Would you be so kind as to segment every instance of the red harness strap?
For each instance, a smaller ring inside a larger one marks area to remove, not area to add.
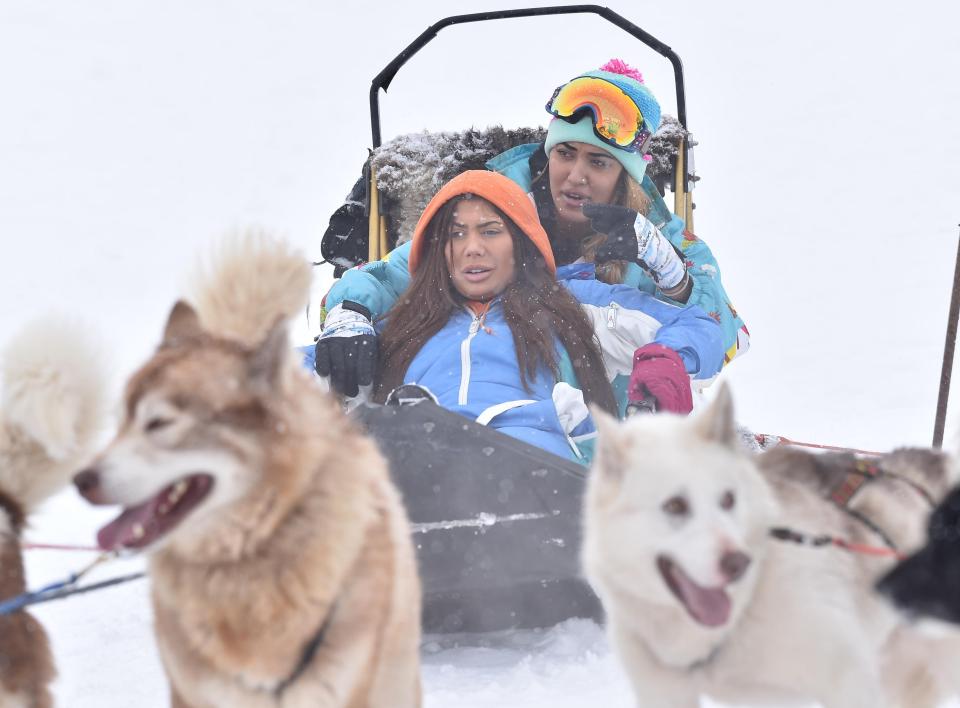
[[[770,528],[770,536],[778,540],[791,542],[800,545],[815,547],[834,546],[851,552],[882,557],[894,557],[900,561],[908,556],[892,548],[872,546],[866,544],[854,543],[835,537],[827,535],[813,535],[782,527]]]
[[[803,447],[822,450],[842,452],[848,452],[860,455],[872,457],[881,457],[883,453],[855,448],[797,441],[791,439],[787,437],[761,433],[755,433],[754,437],[761,450],[772,448],[781,445],[788,446]]]

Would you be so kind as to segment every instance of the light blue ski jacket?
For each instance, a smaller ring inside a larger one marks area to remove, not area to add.
[[[527,390],[523,387],[513,339],[498,297],[482,319],[466,308],[455,312],[444,327],[427,342],[411,362],[403,381],[427,387],[445,408],[558,455],[586,463],[592,455],[592,438],[597,434],[569,359],[558,339],[556,345],[561,361],[559,378],[543,366]],[[721,369],[723,356],[720,327],[699,308],[671,306],[631,287],[607,285],[595,279],[591,264],[561,267],[557,276],[581,304],[601,343],[605,366],[610,379],[629,376],[636,348],[653,341],[676,350],[693,378],[711,378]]]

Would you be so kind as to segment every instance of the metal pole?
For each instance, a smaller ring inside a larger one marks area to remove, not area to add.
[[[958,248],[950,304],[940,381],[933,438],[933,448],[942,448],[949,392],[950,388],[957,332],[958,316],[960,312],[960,238],[958,238]]]

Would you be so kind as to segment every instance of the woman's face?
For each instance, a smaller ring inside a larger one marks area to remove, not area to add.
[[[503,219],[487,201],[479,198],[463,199],[456,205],[445,249],[446,260],[454,288],[466,299],[484,301],[499,295],[513,281],[515,274],[514,246],[512,237]]]
[[[548,155],[550,189],[559,220],[575,224],[587,223],[588,219],[582,214],[582,206],[587,202],[611,203],[623,167],[609,152],[588,143],[576,142],[564,142],[556,145]]]

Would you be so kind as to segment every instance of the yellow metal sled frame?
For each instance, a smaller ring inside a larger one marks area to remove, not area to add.
[[[373,262],[382,258],[389,252],[389,247],[387,237],[386,217],[380,211],[380,194],[377,184],[375,170],[371,163],[368,190],[369,199],[368,238],[368,262]]]

